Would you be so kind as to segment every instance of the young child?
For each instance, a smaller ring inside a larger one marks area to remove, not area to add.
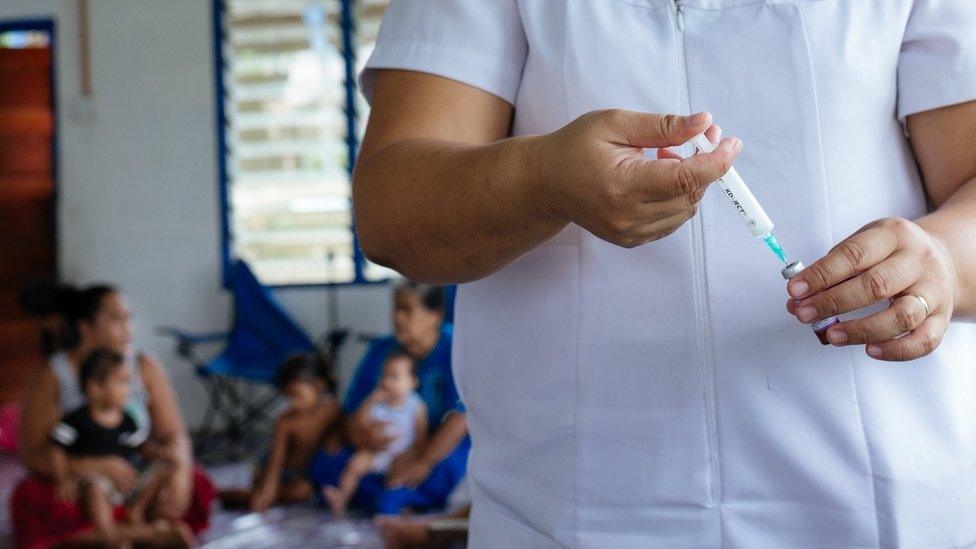
[[[322,493],[334,516],[340,517],[344,515],[349,501],[355,492],[361,479],[368,473],[386,473],[394,459],[403,453],[419,451],[425,445],[428,428],[426,406],[416,392],[419,382],[416,373],[416,361],[406,352],[399,350],[390,353],[384,363],[378,386],[357,411],[352,421],[366,417],[372,420],[387,423],[386,433],[394,437],[389,446],[381,452],[357,450],[350,459],[339,479],[339,486],[323,486]]]
[[[170,471],[164,460],[147,467],[136,488],[123,495],[107,476],[89,472],[77,478],[72,476],[68,466],[68,457],[93,457],[120,456],[136,466],[140,461],[140,453],[149,458],[152,453],[147,443],[149,432],[147,427],[139,428],[133,418],[124,408],[131,390],[129,368],[125,367],[123,356],[111,350],[95,350],[87,356],[80,366],[79,383],[86,396],[87,404],[65,415],[51,432],[53,472],[58,499],[72,502],[80,496],[83,509],[93,524],[95,534],[101,539],[120,545],[134,537],[141,541],[153,540],[181,545],[192,544],[192,536],[185,526],[159,523],[148,529],[122,529],[115,521],[114,508],[125,504],[127,517],[133,525],[143,525],[147,509],[153,503]]]
[[[225,506],[232,507],[246,504],[255,512],[263,511],[275,504],[304,502],[315,493],[307,474],[308,465],[312,455],[321,444],[326,431],[339,415],[339,405],[333,397],[336,387],[329,360],[320,354],[302,354],[291,357],[280,366],[276,384],[288,400],[288,407],[276,421],[269,455],[255,475],[252,490],[221,490],[220,497]]]

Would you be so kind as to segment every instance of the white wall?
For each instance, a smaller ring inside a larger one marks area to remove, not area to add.
[[[226,328],[229,321],[229,299],[220,286],[219,231],[210,1],[90,0],[94,122],[84,124],[77,116],[80,93],[77,47],[76,4],[71,0],[3,0],[0,4],[0,19],[51,17],[56,19],[59,170],[59,264],[63,279],[73,282],[110,281],[123,287],[136,313],[137,346],[161,358],[168,368],[189,424],[199,420],[207,399],[191,370],[172,353],[170,342],[152,333],[156,325],[171,325],[202,331]],[[390,328],[390,291],[389,287],[343,287],[338,294],[340,324],[361,332],[384,332]],[[279,290],[280,300],[309,333],[317,336],[326,328],[326,293],[324,289]],[[363,346],[353,342],[340,357],[341,378],[347,379]]]

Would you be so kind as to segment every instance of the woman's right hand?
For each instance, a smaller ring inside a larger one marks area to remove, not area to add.
[[[388,448],[396,437],[387,432],[389,422],[372,420],[361,425],[357,432],[353,438],[354,445],[363,449],[374,452],[380,452]]]
[[[682,159],[666,148],[685,143],[698,134],[708,131],[711,138],[717,136],[717,127],[712,125],[708,112],[687,116],[653,114],[613,109],[587,113],[555,132],[536,138],[532,156],[538,203],[554,218],[575,223],[602,239],[620,246],[632,248],[671,234],[694,215],[708,185],[726,173],[741,150],[742,142],[735,138],[724,139],[714,151]],[[659,148],[658,158],[651,160],[644,157],[644,148]]]
[[[122,492],[127,492],[134,488],[138,480],[138,474],[134,467],[124,458],[117,456],[106,456],[108,457],[86,458],[80,463],[75,464],[73,467],[77,473],[92,472],[99,473],[109,478],[117,489]]]

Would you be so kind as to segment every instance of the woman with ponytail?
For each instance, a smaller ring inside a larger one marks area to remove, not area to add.
[[[123,295],[111,285],[96,285],[80,290],[68,287],[48,286],[52,293],[44,300],[35,292],[35,303],[56,309],[61,318],[61,331],[54,340],[59,349],[50,356],[48,365],[36,373],[24,403],[21,428],[21,458],[32,474],[18,486],[11,500],[17,546],[41,547],[62,542],[96,543],[76,502],[57,501],[50,477],[52,466],[49,449],[49,434],[61,416],[85,404],[85,398],[78,381],[80,363],[94,349],[109,349],[124,356],[131,374],[132,390],[126,409],[141,425],[150,429],[152,439],[164,447],[176,464],[176,469],[160,496],[157,512],[160,518],[173,521],[184,520],[195,532],[207,527],[214,490],[205,475],[194,469],[190,442],[171,383],[162,365],[154,358],[132,351],[132,316]],[[137,483],[137,473],[127,461],[116,457],[70,459],[69,467],[74,474],[100,473],[124,490]]]

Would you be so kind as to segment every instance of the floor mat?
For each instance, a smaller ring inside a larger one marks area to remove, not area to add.
[[[382,543],[371,521],[365,518],[353,518],[345,520],[335,520],[322,508],[309,504],[275,508],[260,514],[241,511],[228,511],[219,509],[219,503],[211,527],[201,539],[202,546],[209,549],[244,547],[251,549],[262,549],[276,547],[356,547],[365,549],[382,548]],[[251,482],[252,466],[249,462],[206,467],[217,488],[247,487]]]
[[[259,549],[283,547],[335,547],[382,548],[382,543],[369,519],[335,521],[323,510],[309,506],[292,506],[287,508],[275,508],[260,514],[221,512],[217,513],[212,527],[201,539],[201,546],[208,549],[246,547],[250,549]]]

